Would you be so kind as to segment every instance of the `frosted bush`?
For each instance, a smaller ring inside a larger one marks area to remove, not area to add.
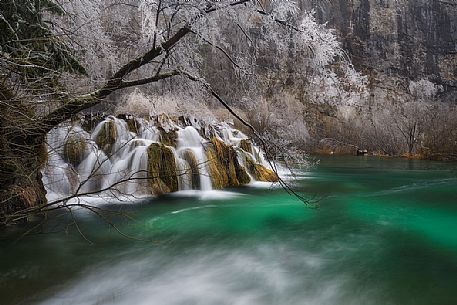
[[[141,116],[150,115],[153,108],[154,110],[154,106],[151,98],[142,93],[140,89],[136,88],[132,93],[128,95],[125,101],[119,105],[116,109],[116,113],[126,113],[133,114]]]
[[[334,32],[334,30],[328,29],[325,24],[319,24],[314,17],[314,11],[304,13],[304,15],[300,26],[301,32],[301,41],[303,45],[303,48],[310,48],[313,54],[312,61],[315,67],[321,67],[326,66],[333,62],[335,58],[342,55],[342,51],[340,45]]]
[[[207,107],[207,106],[198,101],[190,99],[186,100],[183,96],[170,94],[158,95],[145,95],[140,89],[136,88],[133,92],[128,95],[124,101],[116,109],[116,113],[127,113],[142,116],[152,116],[164,113],[170,116],[177,116],[182,115],[194,117],[207,121],[213,120],[214,116]]]
[[[435,97],[437,93],[442,91],[443,87],[439,85],[437,85],[430,81],[426,79],[421,79],[417,81],[410,81],[409,88],[410,93],[415,97],[419,98],[424,97],[430,98]]]

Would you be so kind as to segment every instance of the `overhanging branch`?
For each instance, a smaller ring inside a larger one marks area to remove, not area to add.
[[[110,78],[102,88],[91,93],[69,100],[61,107],[55,110],[41,120],[41,124],[40,128],[42,133],[46,133],[56,126],[60,123],[71,118],[75,114],[96,105],[113,92],[120,89],[133,86],[136,84],[140,85],[156,81],[176,75],[172,73],[172,75],[166,74],[162,74],[143,80],[128,82],[124,82],[123,79],[133,71],[147,64],[165,52],[170,50],[186,35],[192,30],[186,26],[179,30],[173,36],[158,47],[152,49],[142,56],[131,61],[119,69],[112,78]]]
[[[166,74],[157,75],[150,78],[134,81],[125,82],[122,80],[130,74],[130,73],[151,62],[159,56],[166,52],[170,51],[182,38],[192,31],[190,23],[182,27],[171,37],[159,46],[153,47],[143,55],[132,60],[120,68],[105,84],[102,88],[91,93],[69,100],[62,106],[49,114],[40,120],[40,132],[45,134],[60,123],[69,119],[75,114],[98,104],[109,95],[115,91],[120,89],[149,83],[180,74],[176,71],[170,75]],[[251,0],[241,0],[232,2],[227,5],[229,7],[237,6],[248,2]],[[220,6],[214,6],[203,11],[207,14],[224,8]],[[259,11],[262,15],[267,13]],[[276,20],[278,22],[284,24],[282,21]],[[235,65],[237,64],[232,60]]]
[[[123,81],[119,87],[117,88],[120,89],[142,85],[159,81],[160,80],[172,77],[181,74],[179,71],[174,70],[174,71],[167,72],[159,74],[155,76],[148,78],[141,79],[133,81]]]

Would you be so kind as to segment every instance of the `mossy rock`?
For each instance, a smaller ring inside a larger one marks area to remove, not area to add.
[[[175,130],[167,132],[163,129],[164,128],[159,127],[160,135],[160,142],[165,145],[169,146],[176,147],[177,143],[178,135],[176,131]]]
[[[258,164],[255,164],[255,175],[259,181],[274,182],[278,182],[279,180],[278,176],[277,175],[274,171],[267,168],[262,165]]]
[[[226,173],[228,180],[228,186],[233,186],[233,187],[248,183],[250,182],[250,178],[243,166],[238,162],[237,153],[233,147],[226,144],[214,136],[211,141],[215,154],[221,165],[222,170]]]
[[[255,163],[253,159],[248,156],[246,156],[245,163],[248,171],[253,175],[255,179],[259,181],[270,182],[277,182],[279,179],[276,173],[272,170],[271,170],[260,164]]]
[[[121,114],[117,115],[117,119],[118,118],[125,121],[127,123],[127,127],[129,131],[134,133],[137,134],[138,134],[139,131],[141,126],[140,122],[132,115],[126,114]]]
[[[200,175],[199,166],[206,166],[203,164],[199,164],[199,163],[194,153],[190,150],[185,150],[183,154],[183,158],[189,165],[190,169],[191,173],[192,189],[200,189]],[[189,169],[186,169],[186,173],[189,170]]]
[[[152,190],[156,194],[160,194],[172,192],[179,190],[178,179],[176,173],[176,161],[172,150],[164,145],[157,143],[153,143],[148,148],[148,174],[150,178],[150,183],[149,184]]]
[[[70,135],[64,145],[64,160],[69,163],[76,167],[77,166],[82,162],[85,156],[85,155],[87,144],[84,138],[78,136],[74,136]]]
[[[134,133],[137,134],[138,134],[141,127],[141,125],[136,119],[132,118],[133,119],[128,119],[126,120],[129,131]]]
[[[251,153],[252,151],[252,142],[248,139],[242,139],[240,142],[240,148],[246,152],[247,152]]]
[[[227,175],[228,179],[228,186],[232,186],[235,187],[240,185],[236,174],[236,170],[234,162],[234,159],[236,159],[236,153],[234,149],[215,137],[213,137],[211,141],[214,147],[216,155],[223,167]]]
[[[114,121],[109,120],[104,122],[102,127],[95,139],[95,141],[99,148],[103,150],[107,154],[111,153],[113,144],[116,142],[117,136],[117,130]]]
[[[240,184],[248,184],[251,180],[251,179],[247,172],[245,168],[239,164],[238,159],[236,159],[235,162],[236,175],[238,180]]]
[[[211,145],[206,147],[206,154],[209,174],[211,179],[212,185],[214,189],[222,189],[229,186],[229,180],[225,168],[220,161],[213,146]]]

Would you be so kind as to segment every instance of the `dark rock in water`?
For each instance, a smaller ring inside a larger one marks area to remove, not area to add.
[[[248,184],[251,180],[245,168],[240,164],[239,164],[238,160],[236,160],[235,165],[236,174],[239,182],[241,185]],[[259,181],[263,181],[265,180],[261,180]]]
[[[358,157],[359,156],[364,156],[368,154],[368,150],[366,149],[357,149],[356,153]]]

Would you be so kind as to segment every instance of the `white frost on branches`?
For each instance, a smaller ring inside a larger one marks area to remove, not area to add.
[[[192,31],[177,42],[171,49],[164,51],[152,61],[131,73],[125,81],[133,81],[176,70],[185,71],[215,88],[225,92],[223,97],[235,106],[245,111],[262,108],[273,110],[275,115],[269,115],[267,110],[254,120],[274,125],[277,131],[289,136],[292,141],[308,138],[308,132],[303,120],[306,108],[305,102],[355,105],[366,98],[367,78],[356,71],[342,49],[335,31],[318,22],[313,11],[309,12],[298,9],[298,1],[286,0],[263,0],[242,2],[229,0],[66,0],[62,5],[69,14],[61,23],[62,30],[59,34],[67,35],[80,52],[81,59],[89,74],[86,83],[98,87],[120,67],[167,41],[185,26]],[[210,97],[202,84],[182,76],[176,76],[141,88],[135,91],[118,107],[118,111],[155,113],[164,112],[185,114],[182,112],[207,112]],[[80,82],[74,82],[75,87],[83,87]],[[277,103],[283,94],[283,104]],[[270,100],[271,95],[275,97],[276,102]],[[270,90],[270,98],[264,92]]]
[[[292,19],[291,18],[291,17],[296,16],[299,12],[299,8],[296,2],[297,1],[290,0],[286,1],[282,0],[273,0],[271,1],[272,13],[272,18],[274,18],[283,21]]]
[[[315,67],[325,67],[334,61],[338,57],[342,57],[342,51],[334,30],[326,28],[326,24],[319,24],[314,17],[314,11],[306,12],[303,17],[300,25],[301,33],[301,43],[303,48],[309,48],[312,53],[312,62]]]

